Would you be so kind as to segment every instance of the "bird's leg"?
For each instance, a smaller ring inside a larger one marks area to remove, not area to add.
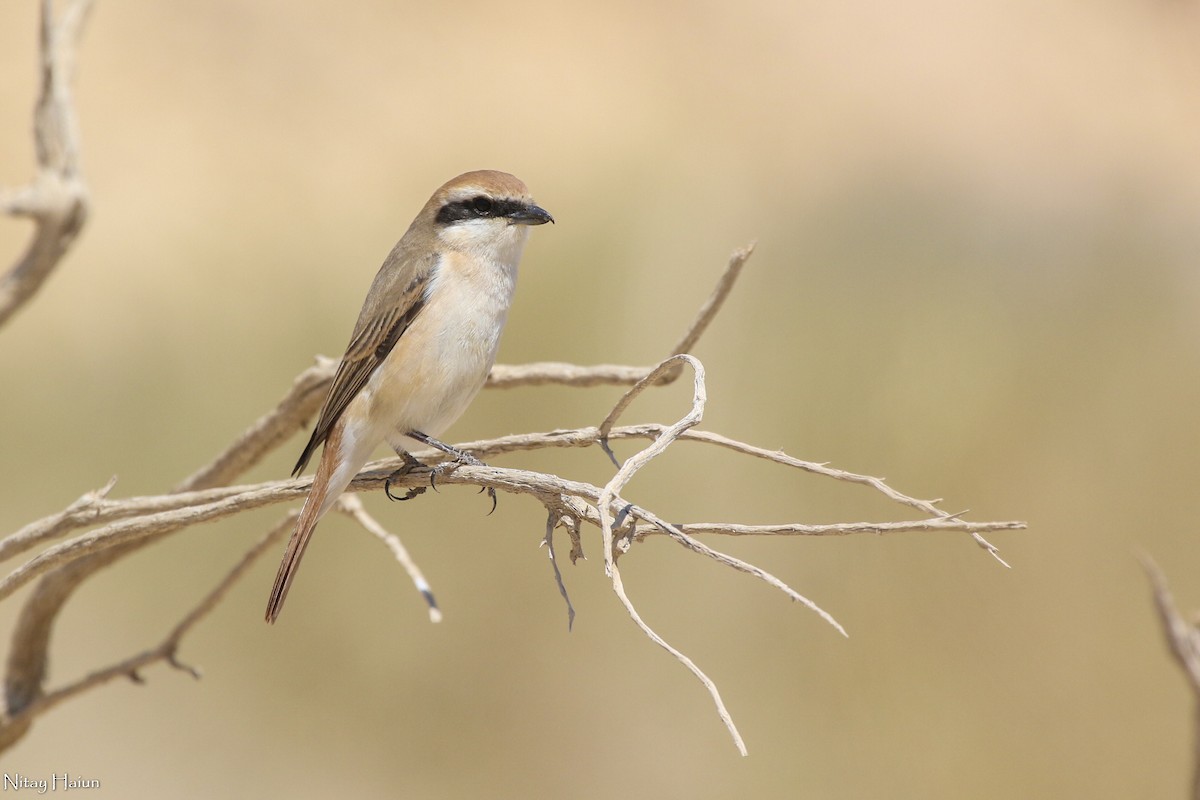
[[[435,480],[437,475],[463,464],[470,466],[487,466],[483,461],[471,454],[444,443],[437,439],[419,431],[407,431],[406,436],[449,455],[455,459],[451,462],[444,462],[432,468],[431,473],[431,487],[436,490]],[[497,497],[494,487],[484,487],[492,501],[492,508],[488,513],[494,512],[497,506]]]
[[[392,493],[391,488],[392,482],[405,476],[414,470],[424,466],[421,462],[406,451],[400,448],[396,448],[397,454],[404,459],[404,464],[390,475],[385,482],[385,494],[392,501],[405,501],[424,493],[426,489],[422,486],[410,487],[403,496],[397,496]]]

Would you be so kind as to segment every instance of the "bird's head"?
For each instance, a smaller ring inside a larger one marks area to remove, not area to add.
[[[508,253],[512,251],[517,258],[528,234],[528,226],[554,222],[553,217],[535,203],[524,183],[512,175],[500,171],[482,170],[463,174],[444,184],[431,198],[422,216],[431,217],[436,237],[445,247],[508,260]]]

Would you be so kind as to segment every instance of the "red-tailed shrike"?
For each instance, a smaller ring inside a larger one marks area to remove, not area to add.
[[[452,179],[435,192],[384,261],[371,286],[313,432],[292,474],[301,473],[319,446],[325,444],[310,491],[280,565],[266,611],[267,622],[276,621],[300,561],[317,524],[381,443],[387,442],[412,465],[408,451],[423,443],[463,457],[435,439],[461,415],[481,388],[493,364],[515,286],[519,261],[531,226],[554,221],[550,214],[535,204],[523,182],[510,174],[488,170],[469,172]]]

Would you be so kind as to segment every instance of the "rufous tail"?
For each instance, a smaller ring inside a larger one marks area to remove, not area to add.
[[[274,623],[278,617],[309,541],[319,521],[353,478],[361,465],[355,465],[355,469],[338,469],[342,456],[343,422],[334,426],[324,444],[323,453],[314,476],[313,483],[294,531],[287,545],[272,588],[264,617],[268,623]]]

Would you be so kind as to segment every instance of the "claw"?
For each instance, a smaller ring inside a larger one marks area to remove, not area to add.
[[[480,466],[487,466],[480,459],[467,452],[459,450],[419,431],[414,430],[406,432],[407,436],[449,455],[454,457],[453,461],[443,462],[432,469],[430,475],[430,487],[437,493],[436,478],[443,470],[461,465]],[[496,509],[498,504],[497,496],[494,487],[481,487],[480,492],[486,490],[492,501],[492,507],[487,515],[491,515]]]
[[[419,461],[406,452],[402,452],[405,462],[402,466],[389,475],[385,482],[385,494],[391,501],[404,501],[409,500],[425,492],[425,487],[414,487],[407,490],[404,496],[398,496],[393,493],[391,487],[393,481],[405,476],[418,467],[424,466]]]
[[[397,496],[392,493],[391,487],[393,479],[397,478],[404,470],[402,468],[392,473],[385,481],[385,495],[389,500],[396,501],[402,500],[407,498],[402,498]]]

